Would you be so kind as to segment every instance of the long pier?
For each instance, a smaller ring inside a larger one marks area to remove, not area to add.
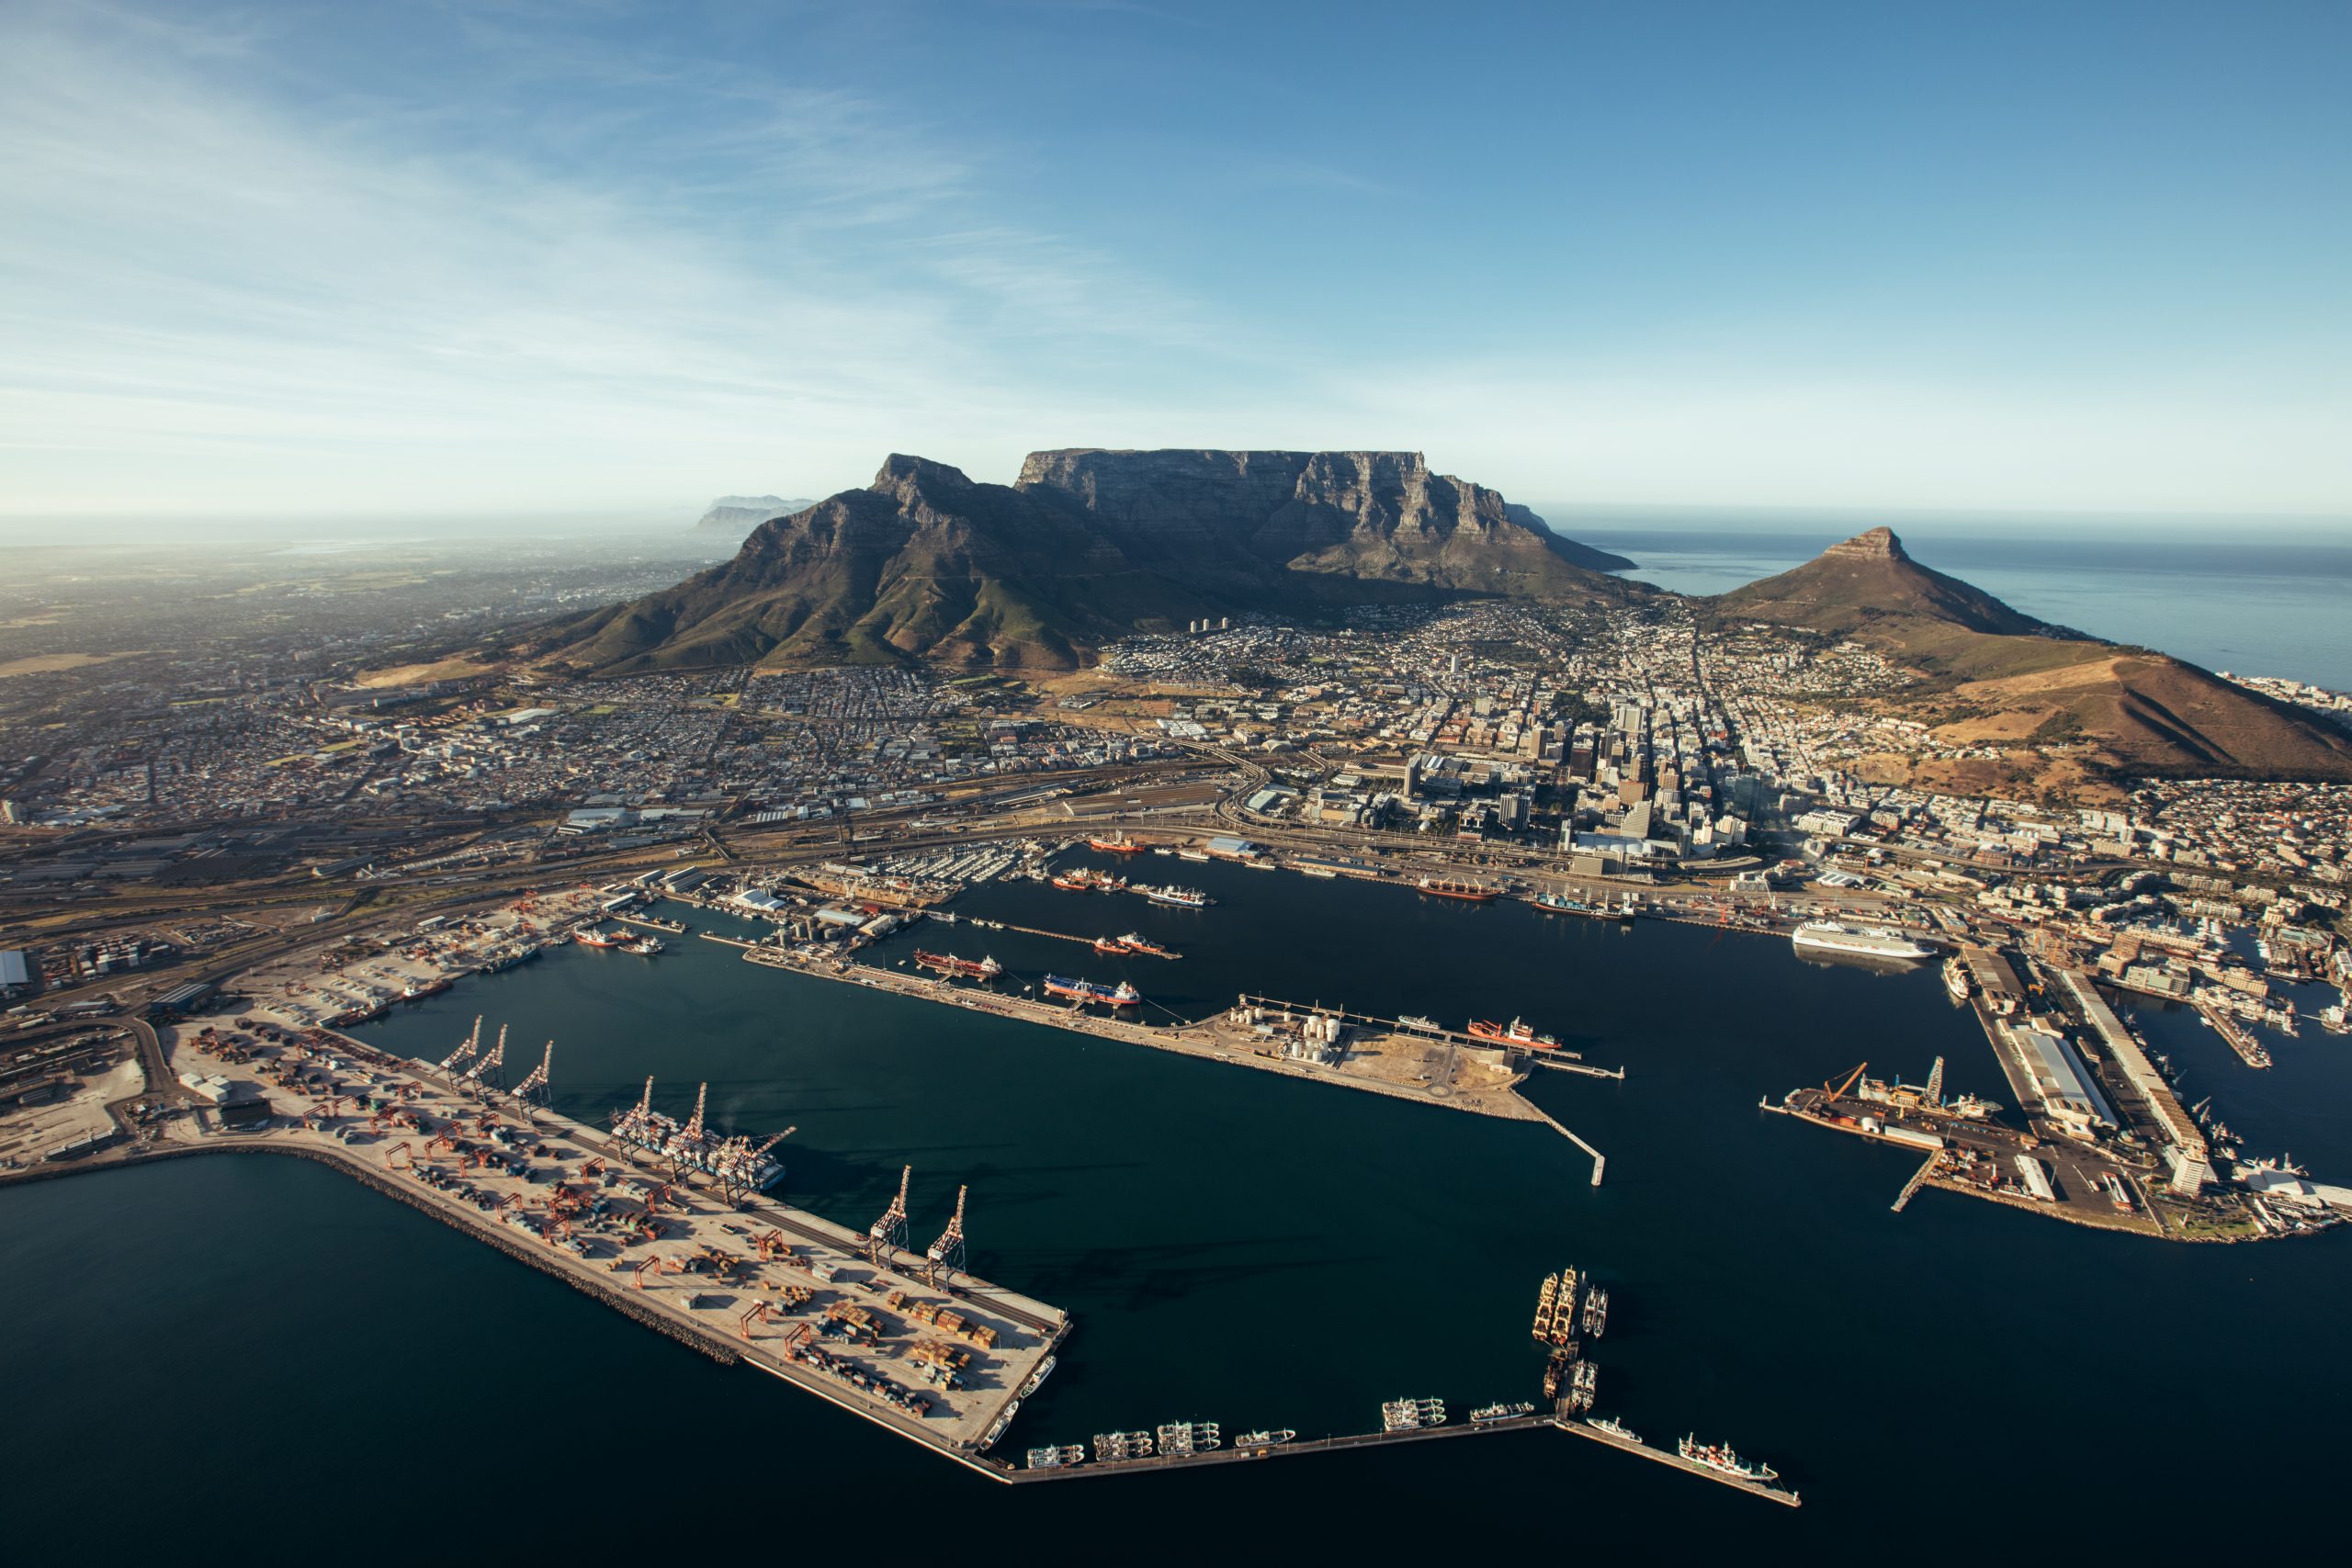
[[[1128,1475],[1194,1466],[1239,1463],[1298,1455],[1336,1453],[1408,1442],[1482,1435],[1492,1432],[1531,1430],[1556,1424],[1552,1416],[1526,1416],[1487,1421],[1329,1437],[1248,1447],[1240,1446],[1188,1453],[1123,1460],[1093,1461],[1079,1464],[1015,1472],[1006,1479],[1020,1482],[1080,1479],[1097,1476]]]
[[[1563,1418],[1555,1423],[1559,1428],[1623,1451],[1626,1451],[1789,1507],[1801,1506],[1799,1493],[1731,1474],[1681,1457],[1679,1452],[1653,1447],[1629,1436],[1613,1433],[1585,1421]]]

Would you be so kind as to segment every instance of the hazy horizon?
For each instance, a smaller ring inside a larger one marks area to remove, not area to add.
[[[13,349],[0,376],[0,515],[348,513],[659,511],[763,472],[866,479],[885,451],[916,451],[994,480],[1062,432],[1104,446],[1225,446],[1270,431],[1292,447],[1409,447],[1510,496],[1622,496],[1609,504],[2352,513],[2352,209],[2343,203],[2352,99],[2339,89],[2352,9],[2061,6],[1504,7],[1367,16],[1354,7],[1068,4],[515,7],[24,2],[0,12],[0,310]],[[1371,89],[1413,83],[1476,85],[1458,101]]]

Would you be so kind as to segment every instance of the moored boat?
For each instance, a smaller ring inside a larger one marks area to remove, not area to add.
[[[1490,903],[1500,896],[1500,889],[1472,882],[1446,877],[1424,876],[1417,882],[1418,890],[1427,895],[1476,903]]]
[[[1095,1003],[1117,1007],[1135,1006],[1143,999],[1131,983],[1123,980],[1115,986],[1107,986],[1083,978],[1069,977],[1047,974],[1044,978],[1044,988],[1048,995],[1063,996],[1083,1003]]]
[[[1526,1049],[1546,1050],[1558,1048],[1560,1043],[1555,1036],[1536,1032],[1521,1019],[1516,1017],[1507,1025],[1498,1025],[1489,1021],[1471,1020],[1466,1032],[1476,1039]]]

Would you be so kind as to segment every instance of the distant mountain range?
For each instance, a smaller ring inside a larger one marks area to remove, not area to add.
[[[774,666],[923,660],[1007,670],[1063,671],[1085,667],[1107,641],[1221,615],[1308,614],[1351,604],[1501,596],[1625,604],[1664,600],[1666,591],[1607,574],[1634,563],[1557,536],[1533,513],[1479,485],[1431,471],[1419,453],[1073,449],[1031,453],[1012,486],[976,483],[956,468],[913,456],[890,456],[870,486],[807,503],[763,497],[721,497],[698,526],[719,531],[753,524],[733,558],[670,589],[537,628],[505,651],[594,677],[760,663]],[[2040,788],[2119,774],[2352,779],[2352,736],[2181,661],[2042,624],[1969,584],[1916,563],[1889,528],[1874,528],[1791,570],[1691,606],[1717,627],[1759,621],[1869,647],[1928,678],[1870,705],[1927,722],[1946,753],[1925,761],[1892,752],[1882,766],[1887,779],[1969,793],[2018,785],[2028,758]]]
[[[730,496],[717,497],[693,526],[696,533],[726,536],[737,542],[760,524],[814,504],[810,498],[786,499],[772,495],[759,496]]]
[[[760,523],[733,559],[662,592],[548,627],[531,650],[564,667],[599,675],[752,662],[832,663],[920,659],[1019,669],[1081,667],[1102,642],[1134,632],[1175,629],[1194,618],[1329,604],[1499,594],[1629,600],[1659,591],[1609,577],[1588,563],[1622,561],[1560,537],[1490,490],[1431,471],[1419,453],[1073,449],[1031,453],[1013,486],[976,483],[954,467],[894,454],[871,484]]]

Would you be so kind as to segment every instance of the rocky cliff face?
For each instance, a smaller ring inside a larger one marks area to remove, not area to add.
[[[809,498],[787,499],[772,495],[756,496],[724,496],[715,499],[693,526],[697,533],[730,536],[738,541],[762,522],[802,509],[813,503]]]
[[[1081,665],[1102,642],[1132,631],[1169,629],[1194,617],[1461,592],[1622,596],[1645,592],[1572,565],[1548,531],[1514,520],[1496,492],[1430,471],[1419,454],[1068,450],[1031,454],[1014,487],[976,483],[952,466],[893,454],[869,485],[760,524],[733,559],[667,591],[552,627],[536,649],[569,668],[607,673],[744,662],[848,662],[914,657],[1011,667]]]
[[[1127,551],[1142,559],[1205,555],[1222,568],[1267,567],[1466,592],[1537,593],[1592,590],[1588,570],[1571,559],[1569,543],[1518,516],[1497,491],[1430,470],[1420,453],[1068,449],[1033,453],[1023,464],[1017,488],[1057,498],[1102,523]]]

